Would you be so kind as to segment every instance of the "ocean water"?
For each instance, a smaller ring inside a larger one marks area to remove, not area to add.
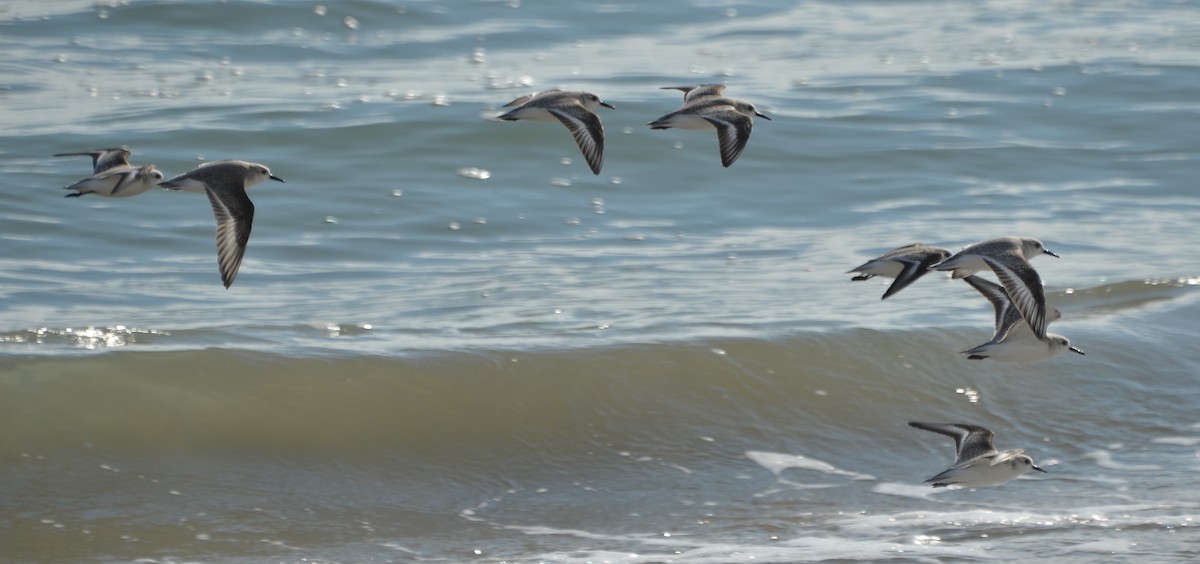
[[[1188,1],[795,2],[279,1],[8,1],[0,6],[0,416],[0,560],[7,562],[470,562],[1127,561],[1194,561],[1199,557],[1200,375],[1200,4]],[[888,280],[851,283],[848,268],[914,240],[952,248],[1004,234],[1038,237],[1062,257],[1037,259],[1049,302],[1065,314],[1052,328],[1087,353],[1022,366],[970,361],[956,353],[991,337],[992,308],[965,284],[932,274],[883,302]],[[244,265],[228,291],[217,274],[211,208],[201,195],[154,191],[131,199],[63,198],[63,187],[89,174],[88,159],[50,154],[122,145],[171,176],[209,159],[236,158],[264,163],[285,180],[250,189],[257,211]],[[920,483],[952,463],[950,440],[907,427],[908,420],[965,421],[994,429],[998,448],[1022,447],[1048,472],[991,489],[933,489]],[[680,104],[679,93],[659,87],[716,82],[764,112],[740,161],[721,168],[714,134],[644,127]],[[594,177],[562,126],[490,119],[512,98],[553,87],[593,91],[617,108],[599,110],[607,131],[605,167]]]

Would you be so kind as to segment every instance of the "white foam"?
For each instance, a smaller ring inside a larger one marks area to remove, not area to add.
[[[1063,556],[1074,554],[1081,552],[1103,554],[1121,554],[1131,552],[1130,541],[1112,538],[1074,544],[1062,551]]]
[[[758,451],[746,451],[746,457],[762,466],[779,477],[784,470],[793,468],[816,471],[827,474],[847,477],[856,480],[875,480],[874,476],[840,469],[826,462],[796,454],[775,453]]]
[[[1022,553],[999,539],[990,539],[988,533],[1061,526],[1098,525],[1113,527],[1146,523],[1145,516],[1132,516],[1147,507],[1140,505],[1080,507],[1075,513],[1029,511],[1019,508],[971,509],[963,511],[919,511],[852,514],[842,515],[828,522],[838,533],[798,531],[794,537],[747,535],[737,541],[717,540],[706,534],[671,533],[624,533],[610,534],[548,526],[495,526],[529,535],[582,539],[597,544],[605,542],[621,544],[626,550],[598,549],[561,550],[529,556],[528,561],[616,563],[681,562],[696,564],[739,562],[793,562],[834,559],[860,560],[962,558],[977,559],[984,556],[1002,554],[1010,560]],[[1112,538],[1073,544],[1061,550],[1063,555],[1123,554],[1130,551],[1131,540]],[[939,534],[940,530],[973,531],[970,535],[945,541]]]
[[[738,544],[715,542],[701,542],[680,546],[670,553],[598,550],[542,554],[532,557],[533,561],[615,563],[684,562],[691,564],[726,564],[732,562],[797,562],[818,559],[846,559],[850,560],[904,558],[966,557],[979,554],[987,545],[963,546],[935,543],[907,543],[884,540],[865,540],[831,537],[800,536],[792,539],[778,540],[770,543]]]
[[[883,482],[876,485],[872,491],[880,494],[914,498],[926,499],[937,493],[948,490],[944,488],[940,488],[936,489],[928,485],[920,485],[891,482]]]
[[[1195,446],[1200,445],[1200,437],[1159,437],[1151,440],[1152,443],[1159,444],[1181,446]]]
[[[1143,465],[1119,463],[1113,460],[1112,453],[1105,450],[1098,450],[1084,455],[1085,458],[1090,458],[1095,460],[1098,467],[1109,469],[1127,471],[1150,471],[1161,470],[1161,466],[1147,464]]]

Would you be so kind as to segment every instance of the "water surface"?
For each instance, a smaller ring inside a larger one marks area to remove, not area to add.
[[[1194,2],[689,2],[109,2],[16,2],[0,10],[0,369],[0,551],[11,561],[180,561],[787,562],[830,559],[1194,559],[1200,361],[1195,179],[1200,151],[1200,12]],[[991,336],[992,308],[966,285],[933,274],[881,303],[888,281],[851,282],[845,271],[890,248],[916,241],[952,248],[1003,234],[1038,237],[1063,258],[1038,258],[1049,302],[1065,314],[1052,328],[1088,353],[1022,366],[969,361],[956,354]],[[131,199],[63,198],[61,188],[88,174],[87,160],[50,154],[118,145],[171,176],[220,157],[262,162],[288,182],[254,187],[255,227],[236,284],[225,290],[216,271],[211,206],[197,194],[153,192]],[[995,429],[1000,448],[1024,447],[1049,474],[985,490],[935,491],[919,483],[950,463],[950,441],[906,427],[913,419],[974,422]],[[678,107],[680,93],[658,87],[720,81],[774,119],[758,121],[744,155],[724,170],[713,133],[650,130],[643,124]],[[497,108],[524,93],[555,87],[590,90],[618,108],[601,110],[608,138],[603,172],[593,177],[565,130],[553,124],[495,122]]]

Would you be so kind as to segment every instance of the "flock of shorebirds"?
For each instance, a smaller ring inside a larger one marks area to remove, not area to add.
[[[747,145],[755,117],[771,119],[757,110],[753,104],[723,96],[725,84],[704,84],[700,85],[662,87],[662,89],[683,91],[684,102],[681,107],[647,124],[652,129],[716,130],[722,165],[727,168],[736,161]],[[605,135],[601,121],[595,110],[599,107],[616,108],[589,92],[551,90],[520,97],[505,105],[514,108],[500,115],[496,119],[508,121],[524,120],[560,122],[570,131],[593,173],[599,175],[602,166]]]
[[[1028,261],[1043,254],[1058,257],[1037,239],[1018,237],[1002,237],[970,244],[953,254],[947,249],[916,243],[894,249],[851,270],[846,274],[857,274],[851,281],[864,281],[879,275],[895,279],[880,299],[885,299],[900,291],[931,270],[952,272],[952,279],[962,279],[984,296],[994,306],[995,326],[992,338],[988,342],[961,352],[971,359],[990,359],[1007,362],[1034,362],[1052,358],[1067,351],[1084,354],[1065,337],[1047,331],[1048,323],[1061,318],[1061,311],[1046,305],[1041,277]],[[978,277],[976,272],[989,270],[995,274],[1000,284]]]
[[[994,333],[989,341],[962,352],[969,359],[991,359],[1004,362],[1035,362],[1049,359],[1068,351],[1083,355],[1083,351],[1073,346],[1067,338],[1047,331],[1049,323],[1062,317],[1060,311],[1046,304],[1041,277],[1029,261],[1041,255],[1060,256],[1046,248],[1040,240],[1026,237],[1001,237],[969,244],[955,254],[944,248],[915,243],[891,250],[847,272],[855,275],[851,281],[865,281],[877,276],[895,279],[880,299],[887,299],[931,271],[949,271],[953,279],[963,279],[990,302],[994,310]],[[936,487],[947,486],[977,487],[1002,484],[1032,470],[1043,472],[1022,449],[998,451],[993,447],[993,432],[977,425],[911,422],[909,426],[953,437],[956,447],[956,459],[952,467],[924,481]],[[1000,284],[979,277],[976,273],[991,270]]]
[[[958,252],[917,243],[896,248],[849,271],[857,282],[878,276],[895,279],[881,299],[889,298],[931,270],[952,272],[952,278],[965,280],[994,306],[996,328],[990,341],[962,352],[970,359],[990,359],[1008,362],[1034,362],[1051,358],[1068,350],[1084,355],[1064,337],[1046,331],[1049,323],[1061,317],[1060,311],[1046,305],[1041,279],[1028,260],[1043,254],[1058,257],[1035,238],[1002,237],[968,245]],[[68,186],[68,198],[89,195],[118,198],[134,196],[156,188],[206,193],[216,219],[216,241],[219,272],[226,289],[233,283],[245,253],[255,209],[245,190],[266,180],[284,181],[262,164],[238,160],[212,161],[168,180],[154,165],[134,166],[129,161],[131,152],[124,147],[54,155],[92,157],[93,175]],[[770,120],[750,103],[723,96],[725,85],[705,84],[663,88],[683,91],[683,106],[647,124],[653,129],[716,130],[722,166],[729,167],[739,158],[748,143],[755,116]],[[973,487],[1002,484],[1031,470],[1041,471],[1021,449],[996,451],[992,431],[975,425],[911,422],[913,427],[953,437],[956,447],[955,466],[925,481],[936,487],[951,485]],[[590,92],[550,90],[514,99],[496,119],[560,122],[572,135],[593,174],[599,174],[603,164],[604,130],[596,109],[614,107]],[[981,278],[975,273],[991,270],[1000,284]]]
[[[60,153],[53,156],[91,156],[93,163],[93,175],[66,187],[74,192],[65,197],[79,197],[91,194],[99,196],[119,198],[136,196],[157,187],[171,190],[205,193],[209,199],[216,222],[216,241],[219,271],[224,285],[227,289],[233,282],[244,256],[252,225],[254,206],[245,189],[268,179],[283,182],[264,165],[238,160],[224,160],[207,162],[194,169],[167,180],[154,165],[134,166],[129,161],[132,152],[122,147],[71,153]]]
[[[130,163],[131,150],[122,147],[58,154],[53,156],[91,156],[94,174],[64,188],[72,191],[67,197],[90,195],[119,198],[136,196],[155,188],[205,193],[210,200],[215,218],[218,265],[223,284],[228,289],[238,273],[251,232],[254,207],[246,192],[248,188],[268,179],[284,182],[264,165],[240,160],[227,160],[207,162],[192,170],[167,180],[154,165],[136,166]],[[727,168],[741,155],[748,141],[754,116],[770,119],[756,110],[752,104],[722,96],[725,86],[720,84],[666,87],[684,92],[684,103],[681,108],[650,123],[651,129],[716,129],[718,136],[722,164]],[[517,98],[505,106],[513,108],[498,116],[499,120],[559,121],[570,131],[593,173],[599,175],[602,166],[605,134],[600,119],[594,110],[600,106],[614,108],[593,93],[551,90]]]

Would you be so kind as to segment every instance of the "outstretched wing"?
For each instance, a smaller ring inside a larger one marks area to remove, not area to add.
[[[729,167],[739,158],[746,146],[752,130],[752,119],[731,109],[704,114],[703,118],[716,128],[722,163],[723,167]]]
[[[98,149],[91,151],[73,152],[53,154],[57,157],[66,156],[87,156],[91,157],[93,164],[93,174],[98,174],[122,166],[131,166],[128,160],[131,152],[123,147],[118,147],[114,148]]]
[[[993,432],[981,426],[961,423],[934,423],[913,421],[908,423],[912,427],[944,435],[953,438],[955,442],[956,454],[955,464],[970,460],[978,456],[994,451],[992,446]]]
[[[1019,310],[1017,311],[1004,288],[998,284],[994,283],[975,275],[971,275],[962,279],[973,287],[991,303],[994,309],[994,333],[992,337],[992,342],[998,342],[1006,336],[1016,323],[1022,320]]]
[[[903,265],[901,272],[880,299],[885,299],[905,288],[928,272],[930,266],[942,260],[944,256],[935,252],[924,253],[897,257],[893,259]]]
[[[216,245],[219,270],[225,287],[230,287],[237,274],[244,256],[250,234],[254,212],[254,206],[244,190],[233,190],[217,191],[209,188],[205,190],[211,204],[216,222]]]
[[[603,162],[604,138],[604,132],[599,116],[579,104],[570,106],[550,108],[547,110],[553,115],[570,131],[589,166],[594,174],[599,175]]]
[[[997,276],[1015,307],[1039,339],[1045,339],[1048,325],[1044,292],[1040,276],[1023,258],[1013,254],[1006,254],[999,257],[983,256],[981,257]]]
[[[720,96],[727,86],[721,84],[702,84],[700,85],[677,86],[661,87],[661,89],[681,90],[684,94],[684,104],[688,103],[700,98],[711,96]]]

